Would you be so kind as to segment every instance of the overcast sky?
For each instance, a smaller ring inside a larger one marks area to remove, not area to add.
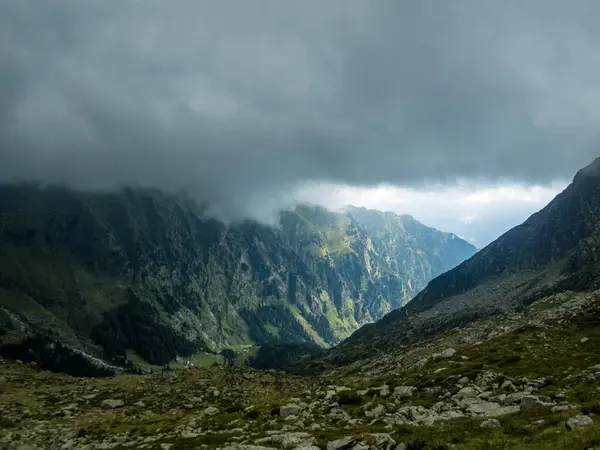
[[[411,213],[424,222],[477,240],[481,244],[540,207],[582,167],[600,155],[600,2],[595,0],[454,0],[450,1],[356,0],[172,0],[21,0],[0,2],[0,181],[39,180],[101,190],[127,184],[186,190],[211,205],[222,218],[267,218],[291,198],[313,190],[316,201],[331,203],[381,195],[367,204]],[[468,207],[468,200],[480,196],[496,200]],[[524,194],[538,199],[523,202]]]

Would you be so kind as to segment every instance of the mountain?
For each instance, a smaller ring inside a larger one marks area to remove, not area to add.
[[[0,338],[4,354],[17,355],[46,352],[51,346],[55,353],[73,351],[123,364],[138,360],[161,365],[179,356],[250,344],[269,345],[303,343],[325,347],[338,343],[360,327],[403,305],[434,276],[442,273],[474,253],[475,248],[455,236],[428,228],[410,217],[352,208],[340,213],[305,205],[281,212],[278,225],[270,226],[249,221],[227,225],[208,216],[204,208],[185,196],[146,189],[126,189],[111,193],[78,192],[64,188],[26,184],[0,186]]]
[[[522,309],[540,298],[566,291],[594,291],[600,287],[600,157],[587,167],[579,171],[570,185],[543,209],[453,269],[435,278],[406,306],[387,315],[377,323],[365,326],[352,335],[346,342],[331,352],[325,359],[345,363],[358,359],[366,354],[409,344],[494,314]]]

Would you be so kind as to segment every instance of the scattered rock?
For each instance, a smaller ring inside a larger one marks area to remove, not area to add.
[[[502,392],[509,393],[513,393],[517,392],[517,388],[515,386],[510,380],[505,380],[500,387],[500,389]]]
[[[453,348],[448,348],[441,352],[440,357],[446,359],[451,358],[456,354],[456,350]]]
[[[461,389],[459,391],[455,396],[456,397],[469,398],[476,398],[480,393],[480,391],[473,387],[468,386]]]
[[[365,412],[365,416],[369,418],[376,418],[381,417],[384,413],[385,415],[385,407],[382,405],[377,405],[376,407],[371,410],[366,410]]]
[[[369,436],[372,445],[378,450],[390,450],[396,448],[396,442],[389,434],[381,433],[374,433]]]
[[[284,419],[288,418],[290,416],[297,416],[300,411],[301,411],[301,407],[298,405],[293,404],[289,404],[280,407],[280,416]]]
[[[379,394],[380,396],[385,397],[386,397],[390,395],[390,389],[388,385],[383,385],[380,389]]]
[[[293,432],[287,433],[273,435],[256,440],[254,444],[277,444],[283,449],[306,448],[312,447],[315,441],[315,438],[307,432]]]
[[[464,376],[458,380],[457,384],[463,386],[469,383],[469,381],[470,381],[468,377]]]
[[[359,441],[353,437],[345,437],[338,440],[332,441],[327,444],[327,450],[348,450],[352,448]]]
[[[594,423],[591,417],[587,415],[578,415],[573,417],[566,421],[565,425],[567,429],[572,430],[579,428],[583,428],[593,426]]]
[[[209,416],[213,416],[219,413],[219,409],[215,407],[211,406],[205,408],[202,413],[205,415]]]
[[[527,395],[522,398],[520,409],[523,410],[532,410],[541,408],[549,405],[541,400],[536,396],[531,395]]]
[[[413,396],[418,390],[416,387],[412,386],[399,386],[394,389],[394,396],[398,397],[399,398],[409,398]]]
[[[481,428],[499,429],[503,427],[502,426],[499,420],[495,419],[489,419],[484,421],[480,424]]]
[[[103,401],[102,400],[101,406],[102,408],[107,409],[115,409],[120,408],[125,406],[124,401],[120,399],[107,399]]]

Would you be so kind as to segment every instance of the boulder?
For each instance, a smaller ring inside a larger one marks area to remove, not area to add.
[[[399,386],[394,389],[394,396],[400,398],[409,398],[413,396],[418,390],[416,387],[412,386]]]
[[[469,398],[476,398],[480,393],[480,391],[473,387],[468,386],[459,390],[459,392],[454,396],[456,397]]]
[[[358,440],[353,437],[345,437],[334,441],[328,442],[327,446],[327,450],[347,450],[351,449],[354,445],[358,443]]]
[[[384,413],[385,415],[385,407],[382,405],[377,405],[376,407],[371,410],[366,410],[365,412],[365,416],[369,418],[376,418],[381,417]]]
[[[202,413],[205,415],[209,416],[213,416],[219,413],[219,409],[215,407],[211,406],[205,408]]]
[[[484,421],[483,421],[480,426],[482,428],[498,429],[502,428],[502,426],[499,420],[495,419],[489,419]]]
[[[595,425],[591,417],[587,415],[578,415],[573,417],[566,421],[565,425],[567,429],[572,430],[579,428],[583,428]]]
[[[270,447],[268,447],[253,445],[235,444],[224,447],[222,450],[274,450]]]
[[[521,410],[533,410],[541,408],[548,405],[541,400],[541,399],[536,396],[532,395],[527,395],[522,398],[520,406]]]
[[[285,419],[289,416],[297,416],[300,411],[301,411],[301,407],[299,405],[293,404],[289,404],[280,407],[280,416],[284,419]]]
[[[379,395],[383,397],[386,397],[390,395],[390,389],[388,385],[383,385],[379,390]]]
[[[372,445],[378,450],[389,450],[393,449],[396,445],[396,441],[388,434],[382,433],[374,433],[370,435],[368,440],[371,441]]]
[[[517,388],[515,386],[510,380],[505,380],[500,387],[500,389],[502,392],[509,393],[513,393],[517,392]]]
[[[290,433],[285,433],[273,435],[256,440],[255,443],[259,445],[266,444],[275,444],[284,449],[305,448],[312,447],[315,441],[314,437],[308,433],[304,432],[292,432]]]
[[[456,354],[456,350],[453,348],[448,348],[446,349],[440,353],[440,357],[446,359],[451,358]]]
[[[120,408],[124,406],[124,401],[120,399],[107,399],[103,401],[102,400],[101,406],[102,408],[107,409],[115,409]]]

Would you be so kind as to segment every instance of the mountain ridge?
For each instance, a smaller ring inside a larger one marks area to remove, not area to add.
[[[600,157],[577,173],[571,184],[545,207],[454,268],[432,279],[423,290],[405,306],[386,315],[378,322],[364,326],[324,357],[324,361],[346,364],[356,360],[371,351],[375,353],[398,346],[407,345],[494,314],[520,309],[545,296],[572,290],[590,292],[600,287],[600,182]]]
[[[188,198],[158,191],[128,188],[112,193],[81,193],[57,186],[0,185],[0,325],[2,342],[17,342],[34,332],[94,355],[124,362],[139,358],[161,365],[177,356],[249,344],[312,343],[325,347],[339,342],[357,329],[405,303],[433,276],[451,267],[476,250],[469,244],[422,225],[410,225],[421,233],[417,237],[398,227],[393,232],[369,233],[353,214],[334,213],[323,208],[303,205],[282,211],[277,228],[250,221],[226,225],[206,215],[206,210]]]

